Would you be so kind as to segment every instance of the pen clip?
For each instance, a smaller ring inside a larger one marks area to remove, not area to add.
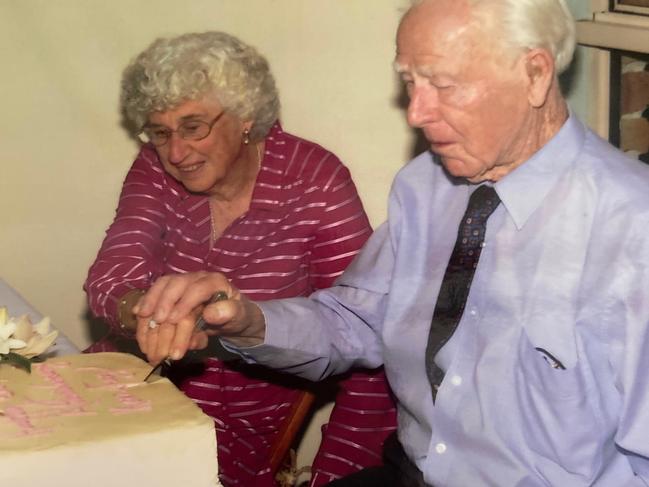
[[[547,363],[549,363],[552,368],[561,370],[565,370],[565,367],[560,360],[559,360],[553,355],[549,352],[543,348],[539,347],[535,347],[535,350],[541,352],[542,356]]]

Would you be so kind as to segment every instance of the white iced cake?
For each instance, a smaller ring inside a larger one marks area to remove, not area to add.
[[[0,485],[14,487],[55,486],[78,487],[179,487],[218,487],[215,432],[212,420],[167,380],[159,378],[152,382],[142,382],[152,367],[132,355],[115,353],[100,353],[64,356],[33,365],[31,374],[5,364],[0,367]]]

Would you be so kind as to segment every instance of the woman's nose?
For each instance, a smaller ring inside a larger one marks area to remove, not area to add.
[[[187,156],[190,148],[188,142],[177,134],[176,132],[172,132],[169,136],[169,140],[167,142],[168,159],[171,164],[178,164],[182,162]]]

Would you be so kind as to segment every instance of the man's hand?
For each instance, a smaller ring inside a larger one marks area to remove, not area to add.
[[[206,348],[209,336],[215,335],[223,338],[235,346],[248,347],[263,343],[265,335],[265,324],[262,312],[255,304],[240,293],[222,274],[202,272],[162,276],[158,279],[138,302],[133,310],[138,319],[136,335],[139,346],[151,363],[156,363],[168,357],[177,360],[183,357],[188,349]],[[204,306],[212,296],[221,290],[228,295],[228,299]],[[195,332],[195,322],[201,314],[206,322],[207,328],[205,332]]]
[[[164,322],[160,324],[156,323],[151,324],[151,319],[139,318],[136,333],[136,338],[140,348],[151,364],[157,364],[166,359],[180,360],[188,350],[202,349],[208,345],[208,338],[205,332],[194,332],[196,313],[182,319],[177,323]]]

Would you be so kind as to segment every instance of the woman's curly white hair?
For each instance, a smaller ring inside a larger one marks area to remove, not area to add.
[[[231,35],[221,32],[188,33],[177,37],[157,39],[130,64],[123,73],[121,89],[121,105],[127,127],[135,134],[140,132],[151,113],[167,111],[189,100],[197,100],[207,96],[214,96],[222,106],[243,121],[253,121],[249,139],[256,141],[263,139],[279,116],[279,100],[275,82],[265,58],[253,48]]]

